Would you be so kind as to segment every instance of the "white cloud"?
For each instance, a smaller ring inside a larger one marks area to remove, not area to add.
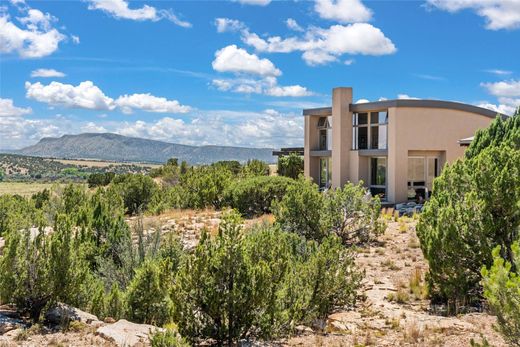
[[[101,10],[118,19],[126,19],[140,21],[158,21],[162,19],[167,19],[182,27],[191,27],[191,23],[181,20],[174,14],[172,10],[158,10],[154,7],[146,4],[139,8],[133,9],[129,8],[129,3],[125,0],[91,0],[88,9],[93,10]]]
[[[216,18],[214,23],[217,29],[217,32],[221,33],[226,32],[236,32],[241,30],[245,28],[245,27],[244,23],[238,20],[226,18]]]
[[[54,69],[42,69],[44,68],[40,69],[34,70],[31,72],[31,77],[42,77],[46,78],[51,77],[65,77],[65,74],[62,72],[58,71]]]
[[[360,99],[356,101],[355,104],[360,104],[367,103],[370,101],[367,99]]]
[[[512,71],[499,69],[490,69],[486,70],[483,71],[500,76],[503,76],[512,74]]]
[[[292,18],[288,18],[286,21],[286,24],[289,29],[300,32],[303,32],[304,30],[297,22],[296,20]]]
[[[372,17],[372,11],[364,6],[360,0],[316,0],[314,9],[319,14],[321,18],[337,21],[343,23],[347,23],[364,22],[369,21]]]
[[[116,105],[121,108],[122,112],[126,114],[132,114],[134,109],[142,110],[147,112],[164,113],[187,113],[192,109],[188,106],[181,105],[177,100],[169,100],[163,97],[157,97],[148,93],[146,94],[136,94],[120,96],[115,102]]]
[[[520,105],[520,80],[510,80],[508,81],[503,81],[491,83],[481,83],[482,87],[486,88],[489,93],[497,98],[499,103],[495,104],[487,102],[483,102],[478,105],[501,113],[512,115]]]
[[[503,81],[492,83],[481,83],[481,85],[487,89],[489,93],[495,96],[504,97],[520,97],[520,80],[516,81],[517,80],[510,80],[508,81]]]
[[[82,132],[93,133],[102,133],[107,132],[107,129],[104,127],[100,125],[98,125],[93,122],[89,122],[82,126],[81,125],[81,130]]]
[[[32,113],[32,109],[30,107],[26,108],[18,107],[15,106],[12,99],[8,99],[0,98],[0,117],[19,117],[28,114]]]
[[[258,52],[284,53],[288,53],[296,51],[303,51],[302,58],[310,65],[325,64],[334,61],[343,54],[379,55],[394,54],[397,49],[390,39],[387,38],[381,30],[367,23],[356,23],[347,25],[334,25],[326,29],[322,28],[314,27],[309,28],[303,37],[294,37],[282,38],[278,36],[269,37],[265,39],[247,30],[242,30],[242,38],[243,42],[254,47]]]
[[[24,17],[16,17],[21,26],[14,23],[5,11],[0,11],[0,53],[16,53],[23,58],[38,58],[50,55],[58,49],[59,43],[67,37],[51,26],[57,20],[48,13],[44,13],[36,9],[25,7],[18,10],[26,12]]]
[[[249,5],[265,6],[269,4],[270,4],[271,0],[234,0],[242,4]]]
[[[71,38],[74,44],[79,44],[80,42],[80,37],[75,35],[71,35]]]
[[[404,99],[417,100],[420,98],[410,96],[407,94],[398,94],[397,97],[399,99]]]
[[[267,59],[260,59],[256,54],[249,54],[246,50],[239,48],[235,45],[230,45],[219,50],[215,54],[215,59],[212,63],[213,69],[220,72],[224,72],[243,73],[254,74],[262,76],[279,76],[282,72],[275,67],[271,61]]]
[[[480,16],[485,18],[486,22],[486,28],[491,30],[510,29],[515,29],[520,27],[520,1],[516,0],[428,0],[428,4],[433,7],[453,13],[463,10],[468,9],[475,11]]]
[[[77,87],[69,84],[64,84],[54,81],[47,85],[43,85],[39,82],[33,83],[25,82],[26,93],[26,97],[32,99],[52,105],[68,107],[69,108],[79,108],[99,110],[111,110],[115,107],[113,99],[105,95],[101,90],[90,81],[81,82]]]
[[[344,64],[349,66],[353,64],[355,61],[354,59],[348,59],[344,61]]]
[[[249,94],[262,94],[277,97],[301,97],[315,95],[305,87],[299,85],[279,86],[276,77],[266,77],[261,79],[249,78],[217,79],[212,80],[212,85],[221,91],[231,91],[236,93]]]
[[[182,105],[176,100],[169,100],[163,97],[157,97],[148,93],[140,94],[124,95],[119,97],[115,100],[105,95],[102,90],[90,81],[85,81],[76,86],[53,81],[48,85],[44,85],[39,82],[35,83],[25,82],[26,93],[26,97],[37,101],[46,103],[52,106],[62,106],[70,108],[75,108],[110,111],[118,107],[124,114],[131,114],[135,110],[158,113],[187,113],[192,109],[188,106]]]

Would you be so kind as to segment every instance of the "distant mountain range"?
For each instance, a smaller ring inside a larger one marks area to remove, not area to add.
[[[170,158],[178,158],[180,162],[184,160],[191,164],[207,164],[222,160],[236,160],[244,162],[250,159],[257,159],[272,163],[276,161],[272,154],[272,149],[266,148],[254,148],[223,146],[190,146],[140,138],[128,137],[111,133],[84,133],[76,135],[67,135],[57,138],[42,138],[37,144],[17,150],[7,152],[25,155],[44,157],[75,159],[95,159],[117,161],[163,163]]]

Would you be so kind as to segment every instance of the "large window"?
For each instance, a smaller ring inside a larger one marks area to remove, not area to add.
[[[379,196],[382,200],[386,200],[386,188],[387,166],[387,157],[374,157],[370,159],[370,191],[373,196]]]
[[[435,157],[415,156],[408,158],[408,199],[411,200],[421,201],[429,198],[433,187],[433,179],[439,175],[439,159]]]
[[[356,150],[371,149],[387,149],[387,134],[388,114],[385,110],[380,112],[360,113],[353,114],[353,144],[352,148]]]
[[[331,150],[332,148],[332,125],[331,127],[332,120],[330,116],[328,117],[322,117],[318,120],[319,142],[319,150]]]
[[[320,158],[320,169],[319,186],[322,188],[329,188],[331,185],[332,173],[331,158],[329,157],[323,157],[325,158]]]

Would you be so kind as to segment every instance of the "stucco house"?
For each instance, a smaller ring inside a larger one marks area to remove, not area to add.
[[[379,195],[386,203],[396,203],[427,199],[431,193],[433,179],[438,176],[444,165],[462,156],[465,150],[465,146],[478,129],[487,127],[498,114],[494,111],[462,103],[432,100],[391,100],[363,103],[353,103],[353,88],[342,87],[333,89],[332,98],[332,107],[309,109],[303,111],[305,125],[304,136],[304,172],[306,177],[310,177],[322,187],[341,187],[347,182],[357,183],[362,180],[374,195]]]

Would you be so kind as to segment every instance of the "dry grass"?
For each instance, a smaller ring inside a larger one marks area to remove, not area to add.
[[[9,194],[17,194],[25,197],[29,197],[36,193],[41,191],[45,189],[51,189],[54,185],[65,186],[67,184],[47,183],[25,182],[0,182],[0,195]]]
[[[64,164],[68,164],[81,166],[94,167],[107,167],[111,165],[117,166],[124,165],[134,165],[142,167],[157,168],[162,166],[162,164],[139,163],[137,162],[117,162],[113,161],[93,160],[79,160],[57,159],[45,159],[59,162]]]

